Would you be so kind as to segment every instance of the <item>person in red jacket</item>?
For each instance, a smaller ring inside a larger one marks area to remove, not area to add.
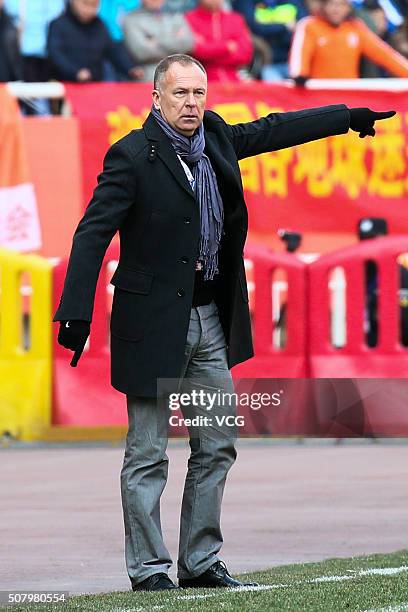
[[[249,63],[252,57],[253,49],[251,35],[243,17],[234,11],[222,11],[223,0],[200,0],[198,7],[186,13],[185,16],[194,34],[195,44],[191,54],[197,59],[203,63],[207,72],[208,81],[237,82],[241,80],[238,72],[239,68]]]

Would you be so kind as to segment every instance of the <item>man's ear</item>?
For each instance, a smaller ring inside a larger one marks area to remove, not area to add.
[[[152,93],[153,104],[158,111],[160,108],[160,94],[158,90],[153,90]]]

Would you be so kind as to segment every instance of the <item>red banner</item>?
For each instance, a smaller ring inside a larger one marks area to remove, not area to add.
[[[366,91],[305,90],[281,84],[249,83],[237,85],[210,85],[207,107],[219,113],[228,123],[247,122],[272,112],[280,112],[340,103],[353,107],[369,106],[373,110],[397,110],[397,115],[391,119],[376,123],[377,136],[361,139],[353,132],[246,159],[240,162],[249,212],[250,229],[257,232],[275,232],[278,227],[293,227],[302,232],[340,232],[355,233],[357,220],[363,216],[382,216],[388,219],[390,232],[408,232],[408,176],[408,101],[406,92]],[[133,129],[141,127],[151,107],[151,86],[147,84],[93,84],[89,85],[67,85],[67,97],[81,123],[85,204],[89,201],[108,146]]]

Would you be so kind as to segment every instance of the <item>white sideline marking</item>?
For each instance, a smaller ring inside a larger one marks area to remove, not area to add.
[[[408,566],[401,566],[397,568],[374,568],[365,570],[361,570],[360,575],[380,574],[381,575],[393,575],[408,570]]]
[[[294,582],[290,584],[281,584],[252,586],[233,588],[224,588],[220,591],[216,588],[214,593],[191,595],[183,595],[175,597],[176,600],[194,600],[207,599],[219,596],[226,593],[230,594],[246,592],[250,592],[271,590],[296,586],[313,583],[334,582],[339,582],[354,579],[358,577],[371,575],[388,576],[393,576],[403,572],[408,571],[408,566],[404,566],[389,568],[375,568],[356,570],[346,570],[352,573],[347,575],[332,575],[322,576],[307,580]],[[408,603],[404,603],[396,606],[392,606],[379,609],[374,609],[366,610],[363,612],[402,612],[408,610]],[[111,612],[145,612],[146,608],[139,607],[137,608],[115,608]],[[166,607],[166,605],[156,605],[150,607],[149,610],[160,610]]]
[[[349,572],[353,572],[353,575],[333,576],[326,576],[318,577],[306,582],[332,582],[353,579],[358,576],[375,575],[387,576],[388,575],[394,575],[408,570],[408,566],[402,566],[395,568],[373,568],[365,570],[348,570]]]
[[[408,610],[408,603],[403,603],[395,606],[390,606],[383,608],[367,610],[363,612],[402,612],[406,610]]]

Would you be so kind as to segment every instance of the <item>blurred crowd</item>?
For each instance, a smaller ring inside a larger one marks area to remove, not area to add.
[[[300,87],[310,78],[408,77],[408,0],[0,0],[0,81],[42,82],[54,79],[66,82],[129,81],[151,81],[155,66],[162,57],[177,52],[189,53],[205,64],[209,81],[230,82],[259,79],[269,81],[292,78]]]

